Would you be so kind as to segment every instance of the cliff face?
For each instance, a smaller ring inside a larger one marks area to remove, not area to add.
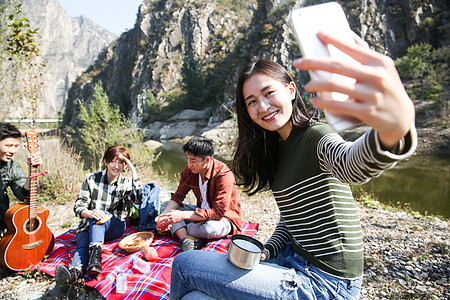
[[[69,99],[64,118],[65,123],[76,124],[77,104],[73,101],[77,98],[88,100],[94,82],[101,79],[105,89],[111,100],[120,106],[123,112],[129,115],[133,121],[142,124],[145,108],[145,102],[150,92],[156,99],[161,105],[167,104],[169,94],[179,92],[181,88],[181,70],[184,58],[189,54],[202,59],[203,63],[208,69],[207,73],[212,73],[220,67],[227,55],[232,52],[239,40],[238,36],[244,36],[239,31],[248,27],[255,5],[248,1],[242,1],[248,3],[243,7],[234,7],[234,10],[217,2],[205,1],[146,1],[140,6],[136,26],[122,36],[99,56],[97,64],[81,76],[74,85],[69,94]],[[222,98],[219,94],[216,98]]]
[[[86,17],[82,16],[75,18],[71,18],[59,4],[56,0],[23,0],[23,15],[28,18],[32,27],[37,28],[41,38],[41,56],[46,62],[43,92],[42,96],[43,100],[41,112],[41,117],[57,117],[59,113],[63,112],[65,108],[68,91],[75,79],[93,63],[94,63],[101,50],[117,37]]]
[[[76,126],[78,107],[74,100],[79,97],[88,101],[94,81],[102,80],[105,90],[112,101],[118,104],[137,126],[149,128],[147,138],[153,139],[181,137],[211,128],[230,116],[224,107],[232,108],[234,97],[234,82],[241,67],[255,57],[272,59],[287,67],[299,83],[306,83],[306,74],[293,70],[291,64],[293,59],[300,56],[288,19],[289,12],[292,8],[325,2],[300,0],[294,1],[262,0],[234,2],[239,4],[232,5],[227,1],[176,1],[146,0],[140,7],[135,27],[123,35],[103,52],[94,66],[80,77],[70,91],[63,122]],[[430,42],[436,47],[448,44],[448,10],[444,1],[366,0],[354,1],[340,1],[348,17],[352,29],[363,37],[371,47],[394,58],[404,55],[410,45],[421,42]],[[211,103],[220,103],[203,112],[201,119],[191,112],[191,119],[173,117],[161,118],[157,122],[147,115],[149,93],[161,108],[183,94],[182,75],[183,60],[192,55],[200,63],[205,85],[201,89],[205,90]],[[170,129],[185,128],[184,132]]]

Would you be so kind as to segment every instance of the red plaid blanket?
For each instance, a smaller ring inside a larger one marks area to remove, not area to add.
[[[103,296],[109,299],[169,299],[169,293],[171,269],[173,259],[177,254],[181,252],[179,240],[170,236],[166,237],[156,235],[151,246],[157,250],[159,258],[151,262],[151,268],[150,272],[146,274],[142,274],[132,267],[132,257],[137,256],[144,259],[144,251],[132,253],[125,252],[118,247],[120,239],[113,240],[104,244],[102,252],[102,264],[103,272],[94,279],[85,276],[85,281],[86,285],[96,288]],[[56,268],[60,264],[68,265],[75,249],[75,230],[70,230],[56,238],[53,251],[47,260],[39,264],[38,268],[42,271],[54,277]],[[222,239],[210,241],[201,249],[204,251],[214,251],[222,253],[227,253],[226,245],[231,241],[228,239]],[[127,292],[124,294],[119,294],[115,292],[116,278],[121,269],[127,274]],[[243,233],[247,235],[252,236],[258,231],[258,223],[244,223],[242,227]],[[131,234],[137,232],[135,226],[128,224],[124,235]]]

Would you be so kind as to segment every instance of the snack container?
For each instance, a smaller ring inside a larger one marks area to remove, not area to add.
[[[240,268],[246,269],[250,270],[260,263],[261,254],[264,248],[261,242],[251,237],[244,235],[238,235],[240,234],[231,236],[231,242],[228,250],[227,259],[234,265]]]

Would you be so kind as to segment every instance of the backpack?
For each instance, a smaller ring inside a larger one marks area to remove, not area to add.
[[[142,201],[139,205],[133,203],[134,209],[132,207],[129,214],[133,209],[136,216],[136,211],[138,211],[139,219],[138,217],[137,231],[144,231],[155,230],[156,226],[155,218],[160,214],[161,210],[161,201],[159,196],[161,189],[159,186],[151,182],[143,185],[143,190]]]

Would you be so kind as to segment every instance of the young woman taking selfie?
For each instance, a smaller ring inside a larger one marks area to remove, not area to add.
[[[271,237],[264,246],[261,263],[252,270],[239,269],[227,261],[226,255],[201,251],[192,251],[178,255],[174,260],[170,294],[173,299],[359,299],[363,273],[363,238],[357,207],[349,185],[364,183],[413,153],[418,142],[414,122],[414,107],[404,88],[391,59],[369,49],[364,41],[355,36],[355,45],[347,44],[330,35],[319,33],[319,38],[326,44],[332,44],[358,61],[362,65],[351,65],[328,58],[307,58],[296,60],[293,65],[300,70],[323,70],[355,78],[356,84],[342,84],[333,80],[312,80],[305,87],[308,92],[339,92],[349,95],[352,101],[340,102],[318,97],[311,99],[312,104],[329,112],[349,115],[368,125],[370,129],[355,142],[346,142],[328,125],[314,120],[309,116],[295,84],[286,70],[275,62],[263,60],[250,63],[243,68],[237,81],[236,102],[239,134],[233,163],[235,173],[249,193],[271,189],[281,213],[280,221]]]

